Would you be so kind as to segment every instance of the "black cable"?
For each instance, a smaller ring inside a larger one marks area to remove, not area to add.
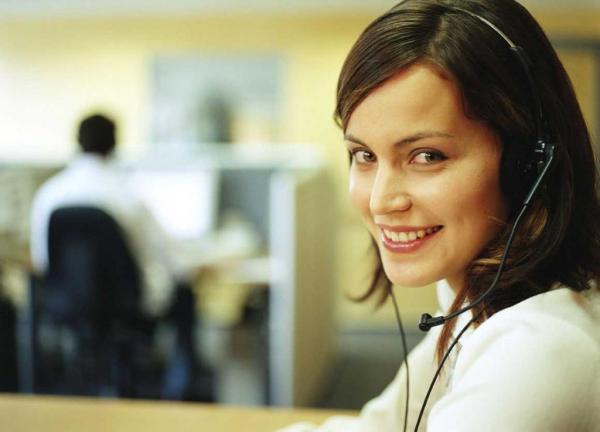
[[[423,330],[422,324],[427,324],[427,331],[431,326],[427,321],[435,325],[441,324],[469,310],[483,302],[487,296],[491,293],[500,279],[517,229],[523,217],[527,210],[532,197],[539,187],[543,179],[546,174],[553,159],[554,146],[551,146],[548,159],[530,191],[524,201],[521,209],[514,222],[507,240],[499,266],[494,279],[486,291],[473,302],[449,315],[432,318],[430,315],[426,314],[422,317],[419,327]],[[427,393],[421,408],[414,431],[417,432],[420,423],[431,392],[444,364],[450,353],[460,338],[466,330],[482,313],[483,309],[467,323],[447,350],[431,382]]]
[[[481,294],[476,300],[462,308],[446,316],[433,317],[428,314],[423,314],[419,324],[419,328],[424,331],[428,331],[431,327],[442,324],[449,320],[454,318],[463,313],[482,303],[495,287],[499,280],[503,271],[506,261],[514,236],[522,218],[526,212],[533,197],[537,191],[546,175],[553,160],[554,156],[554,145],[550,144],[547,149],[547,159],[541,171],[527,195],[511,229],[499,266],[494,279],[486,291]]]
[[[395,312],[398,325],[401,335],[403,351],[403,361],[405,365],[406,369],[406,392],[405,405],[404,422],[403,431],[406,432],[407,428],[410,390],[409,375],[408,352],[405,334],[400,316],[399,310],[396,299],[394,294],[392,285],[389,283],[388,288],[389,292],[391,295]]]
[[[507,240],[499,266],[494,279],[486,291],[481,295],[472,303],[447,316],[436,317],[434,318],[426,314],[428,320],[439,320],[442,321],[433,325],[441,324],[469,310],[483,302],[487,296],[491,293],[499,281],[503,271],[514,236],[523,216],[527,210],[532,196],[538,188],[548,169],[552,160],[552,154],[524,202],[521,209],[514,222]],[[481,314],[483,310],[473,317],[469,322],[461,331],[455,340],[450,346],[446,352],[433,378],[426,396],[421,408],[415,429],[416,432],[420,423],[425,408],[432,389],[435,383],[443,365],[458,340],[466,330]],[[404,431],[406,431],[408,412],[409,384],[407,352],[405,336],[396,301],[391,285],[389,291],[392,297],[397,321],[400,329],[404,351],[404,355],[407,372],[407,395],[405,408]],[[424,318],[422,318],[420,326],[423,331]]]
[[[494,279],[486,291],[483,292],[476,300],[460,309],[446,316],[432,317],[427,314],[423,314],[430,320],[435,321],[434,325],[442,324],[456,317],[478,305],[484,301],[486,297],[490,294],[497,284],[503,271],[506,260],[517,228],[529,205],[524,204],[521,209],[511,229],[500,263]],[[425,328],[424,318],[422,316],[422,321],[418,326],[423,330],[429,330],[430,327]]]
[[[528,208],[529,200],[525,201],[512,227],[505,246],[501,261],[493,281],[487,290],[472,303],[455,312],[444,317],[429,318],[434,320],[441,319],[442,323],[454,318],[478,305],[492,292],[499,280],[502,274],[514,236],[522,218]],[[420,423],[431,392],[444,364],[450,353],[460,338],[466,330],[482,313],[483,308],[467,323],[447,350],[443,357],[441,362],[431,382],[425,398],[422,405],[414,431],[417,432]],[[532,193],[538,187],[545,173],[545,169],[543,173],[539,178],[534,187]],[[550,160],[546,165],[547,170]]]
[[[419,413],[415,427],[414,432],[417,432],[425,410],[428,401],[433,388],[449,355],[460,339],[464,333],[471,325],[474,322],[479,318],[483,311],[482,309],[463,327],[455,339],[449,347],[443,357],[440,363],[430,384]]]
[[[441,316],[433,317],[428,314],[423,314],[419,326],[420,330],[427,331],[432,327],[443,324],[447,321],[480,304],[495,287],[499,279],[517,226],[520,220],[548,172],[554,158],[555,144],[548,142],[548,132],[545,127],[541,100],[534,76],[532,63],[524,49],[515,43],[491,21],[471,11],[458,7],[453,7],[449,9],[467,14],[488,26],[508,44],[511,52],[517,59],[527,81],[533,106],[532,111],[535,124],[536,139],[533,151],[533,161],[537,172],[537,176],[523,202],[522,208],[516,219],[509,237],[496,277],[488,289],[472,303],[447,316]]]

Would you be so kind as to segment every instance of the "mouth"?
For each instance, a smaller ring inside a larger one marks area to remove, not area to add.
[[[438,226],[425,227],[417,229],[396,229],[385,227],[380,227],[382,236],[383,245],[389,250],[393,252],[411,252],[415,251],[441,230],[444,228],[440,225]]]

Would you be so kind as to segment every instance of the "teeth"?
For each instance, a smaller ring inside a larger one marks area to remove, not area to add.
[[[428,228],[416,231],[400,232],[391,231],[387,230],[383,230],[385,236],[389,239],[395,242],[405,243],[415,241],[415,240],[424,238],[426,236],[436,232],[439,230],[439,227]]]

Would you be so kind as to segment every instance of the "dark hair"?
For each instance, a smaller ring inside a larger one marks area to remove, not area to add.
[[[115,123],[105,115],[95,114],[83,119],[79,126],[77,139],[83,151],[87,153],[92,153],[107,156],[113,151],[116,144],[115,133]]]
[[[459,87],[466,116],[488,125],[498,136],[503,146],[500,185],[510,208],[509,222],[469,267],[465,285],[457,294],[450,311],[456,311],[466,301],[472,301],[489,286],[497,270],[510,228],[535,175],[520,168],[519,161],[531,155],[536,136],[531,94],[524,72],[505,41],[490,27],[464,10],[477,14],[495,25],[516,44],[522,46],[530,58],[544,114],[547,135],[556,145],[556,156],[544,186],[537,194],[521,224],[509,255],[506,267],[493,295],[476,310],[483,310],[484,320],[498,311],[536,294],[547,291],[557,282],[577,291],[588,289],[591,281],[598,281],[600,274],[600,209],[596,188],[596,165],[589,134],[570,81],[559,59],[543,31],[526,9],[513,0],[407,0],[395,6],[368,26],[350,51],[339,78],[337,93],[336,122],[345,130],[352,112],[373,90],[402,70],[415,63],[433,64]],[[380,304],[387,299],[391,285],[379,259],[369,290],[357,300],[364,300],[379,292]],[[451,320],[444,327],[438,343],[438,356],[445,351],[455,320]]]

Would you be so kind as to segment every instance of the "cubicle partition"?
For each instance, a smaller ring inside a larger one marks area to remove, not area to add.
[[[314,402],[324,390],[332,364],[335,348],[333,307],[335,294],[333,265],[334,261],[335,202],[327,174],[321,171],[299,174],[283,172],[274,174],[271,181],[271,252],[273,267],[271,290],[270,331],[271,395],[273,404],[287,406],[306,406]]]
[[[267,358],[267,385],[265,399],[270,404],[280,406],[308,406],[314,404],[325,391],[334,358],[335,348],[334,303],[336,290],[334,285],[335,217],[337,209],[331,179],[322,164],[306,165],[299,162],[297,150],[286,159],[294,162],[285,165],[266,163],[262,166],[227,165],[221,170],[221,185],[220,212],[237,211],[250,221],[259,233],[270,262]]]
[[[213,151],[202,152],[203,157],[157,158],[122,163],[122,169],[126,172],[141,174],[151,180],[147,185],[162,190],[166,183],[158,180],[162,174],[170,182],[183,181],[178,193],[168,197],[170,203],[154,206],[174,213],[173,223],[180,238],[194,253],[187,265],[197,260],[198,267],[227,261],[232,254],[239,264],[241,281],[266,288],[267,305],[263,311],[266,324],[259,357],[263,363],[256,372],[255,387],[248,392],[253,398],[246,400],[224,398],[218,402],[265,404],[280,406],[306,406],[314,404],[325,390],[335,350],[333,309],[335,290],[333,279],[335,220],[336,207],[330,178],[321,157],[309,146],[284,146],[256,149],[251,146],[241,148],[221,146]],[[30,166],[21,163],[2,168],[5,173],[31,179],[30,183],[39,185],[43,179],[60,168],[59,164]],[[194,208],[205,208],[212,216],[197,226],[186,219],[186,230],[177,227],[177,221],[191,204],[185,201],[197,191],[202,197]],[[235,246],[222,244],[236,236],[217,234],[232,213],[253,235],[242,236],[240,250],[235,252]],[[23,200],[22,211],[26,213],[35,190],[32,185],[19,199]],[[21,217],[20,237],[27,236],[27,218]],[[212,185],[203,184],[208,177]],[[176,195],[184,202],[178,204]]]

